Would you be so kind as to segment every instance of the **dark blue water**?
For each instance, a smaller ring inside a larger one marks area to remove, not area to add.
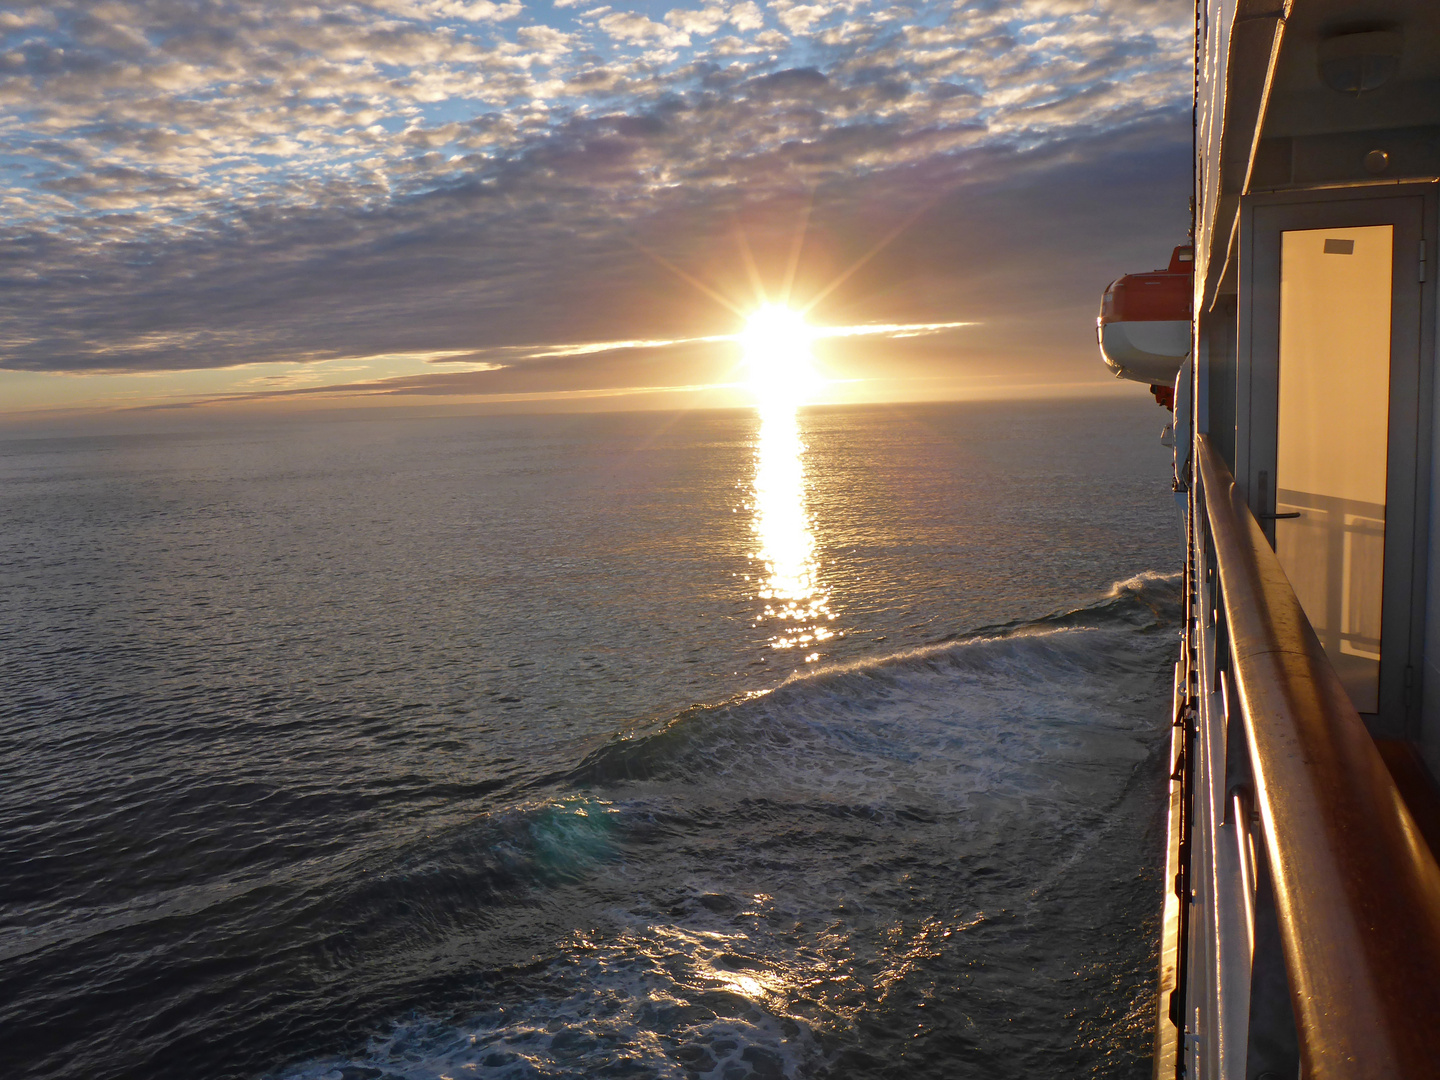
[[[1138,401],[814,410],[769,431],[750,413],[236,422],[197,432],[0,440],[0,1026],[6,1077],[817,1077],[1146,1076],[1167,710],[1177,622],[1179,541],[1154,405]]]

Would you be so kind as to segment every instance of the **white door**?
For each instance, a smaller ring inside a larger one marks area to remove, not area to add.
[[[1346,228],[1288,230],[1281,233],[1277,446],[1275,469],[1276,552],[1315,631],[1359,712],[1378,712],[1386,517],[1387,443],[1390,393],[1394,226],[1387,224]]]

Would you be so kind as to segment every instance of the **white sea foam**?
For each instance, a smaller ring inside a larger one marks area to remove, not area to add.
[[[634,924],[603,945],[579,935],[564,943],[566,958],[533,995],[457,1022],[422,1018],[400,1023],[357,1055],[312,1061],[275,1075],[278,1080],[432,1080],[473,1076],[500,1078],[614,1075],[671,1078],[736,1075],[770,1077],[807,1075],[823,1055],[806,1022],[786,1014],[786,989],[805,973],[776,963],[740,958],[734,950],[746,948],[743,933]]]
[[[990,799],[1050,793],[1063,812],[1062,789],[1074,788],[1074,798],[1088,799],[1094,794],[1083,778],[1088,767],[1143,760],[1153,739],[1153,682],[1156,657],[1172,646],[1163,618],[1143,617],[1173,589],[1173,575],[1146,575],[1117,584],[1107,598],[1088,608],[861,663],[839,665],[800,675],[770,693],[684,714],[659,731],[607,747],[579,771],[583,781],[615,784],[678,781],[691,785],[772,792],[778,776],[790,794],[887,803],[906,796],[960,807],[973,792]]]

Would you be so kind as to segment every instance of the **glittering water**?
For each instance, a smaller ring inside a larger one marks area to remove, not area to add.
[[[807,664],[820,659],[819,645],[835,636],[829,625],[837,616],[830,608],[816,550],[815,528],[811,518],[806,470],[807,449],[798,412],[793,406],[762,410],[757,434],[750,513],[757,540],[751,557],[762,566],[755,595],[767,602],[759,618],[773,627],[770,643],[776,649],[802,648]]]
[[[1178,543],[1154,407],[1136,403],[1002,404],[805,411],[769,426],[744,413],[251,423],[201,432],[0,441],[0,1023],[6,1077],[811,1077],[1147,1076],[1145,1016],[1151,979],[1168,672],[1176,629]]]

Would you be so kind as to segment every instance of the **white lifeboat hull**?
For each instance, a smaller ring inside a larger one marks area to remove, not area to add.
[[[1102,356],[1106,364],[1118,377],[1153,385],[1174,386],[1179,367],[1190,351],[1190,322],[1186,320],[1164,321],[1126,321],[1098,322],[1097,335]]]

